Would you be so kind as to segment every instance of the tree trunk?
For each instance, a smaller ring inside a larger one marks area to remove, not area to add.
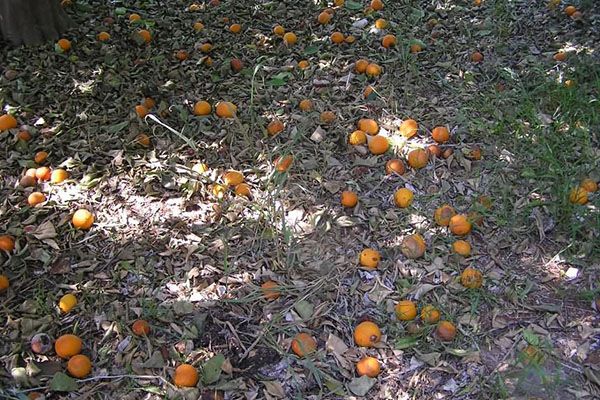
[[[23,45],[37,45],[48,41],[55,40],[73,24],[62,8],[58,0],[0,0],[0,32],[4,38],[16,46]]]

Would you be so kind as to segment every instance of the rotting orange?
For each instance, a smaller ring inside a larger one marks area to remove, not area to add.
[[[285,31],[284,27],[280,25],[276,25],[273,29],[273,33],[278,36],[282,37],[285,33]]]
[[[588,192],[594,192],[598,191],[598,183],[594,179],[588,178],[586,178],[582,180],[580,184],[580,188]]]
[[[278,119],[273,119],[267,126],[267,131],[270,136],[274,136],[280,133],[284,130],[284,124]]]
[[[384,7],[382,0],[372,0],[370,4],[370,6],[373,10],[378,11],[382,10]]]
[[[341,7],[345,4],[345,0],[334,0],[334,5],[338,7]]]
[[[1,292],[9,288],[10,286],[10,282],[8,278],[4,275],[0,274],[0,292]]]
[[[151,97],[144,97],[141,103],[142,106],[146,107],[147,110],[149,110],[155,107],[156,105],[156,101]]]
[[[173,378],[173,382],[175,386],[182,387],[195,387],[199,381],[199,377],[198,372],[196,368],[189,364],[180,364],[176,369]]]
[[[394,201],[396,205],[397,206],[401,208],[405,208],[409,207],[412,203],[414,196],[413,192],[410,189],[406,188],[400,188],[395,192],[394,197]]]
[[[385,35],[382,39],[382,46],[385,48],[389,48],[394,46],[397,44],[397,40],[395,36],[391,34],[387,34],[389,35]]]
[[[309,63],[307,60],[302,60],[298,62],[298,67],[303,70],[309,67],[310,64]]]
[[[147,30],[146,29],[142,29],[138,31],[137,30],[137,35],[147,44],[151,42],[152,41],[152,37],[151,33]]]
[[[232,170],[226,172],[223,176],[223,182],[228,186],[235,186],[243,182],[244,181],[244,177],[242,173],[238,171]]]
[[[450,157],[454,154],[454,150],[450,147],[449,147],[442,150],[442,156],[444,159],[448,159]]]
[[[60,49],[65,52],[71,49],[71,42],[67,39],[63,38],[58,40],[57,44]]]
[[[469,257],[471,254],[471,247],[470,243],[464,240],[458,240],[452,243],[452,248],[455,253],[465,257]]]
[[[59,299],[58,306],[62,313],[67,313],[71,311],[77,304],[78,303],[77,299],[75,295],[71,293],[69,293],[64,295]]]
[[[356,37],[352,35],[349,35],[345,37],[344,40],[345,43],[350,44],[354,43],[356,41]]]
[[[348,142],[352,145],[361,145],[367,143],[367,137],[365,133],[361,130],[354,130],[349,136]]]
[[[212,107],[210,103],[206,101],[203,100],[199,100],[201,101],[197,101],[194,105],[193,110],[194,115],[199,116],[203,116],[210,115],[212,111]]]
[[[178,50],[175,54],[175,58],[180,61],[184,61],[188,59],[189,55],[187,51],[183,50]]]
[[[294,160],[293,156],[288,154],[282,157],[278,157],[274,162],[275,168],[276,171],[282,173],[288,171]]]
[[[365,59],[358,59],[355,63],[355,71],[360,74],[365,73],[369,64],[369,62]]]
[[[261,289],[264,298],[270,301],[275,300],[279,298],[281,294],[281,291],[279,286],[276,281],[271,280],[269,280],[261,284]]]
[[[236,34],[241,32],[242,28],[243,27],[239,24],[235,23],[235,24],[230,25],[229,30],[231,33],[235,33]]]
[[[3,131],[10,129],[13,129],[17,127],[17,120],[12,115],[8,114],[2,114],[4,115],[0,115],[0,132]]]
[[[467,235],[472,230],[472,225],[467,216],[463,214],[458,214],[451,217],[448,225],[451,232],[456,235],[461,236]]]
[[[38,151],[34,156],[34,162],[38,164],[42,164],[47,159],[48,155],[49,154],[45,151]]]
[[[394,309],[397,319],[403,321],[409,321],[415,319],[417,313],[417,309],[416,305],[413,301],[409,300],[402,300],[396,304]]]
[[[317,18],[318,23],[323,25],[329,23],[332,17],[331,14],[325,11],[324,11],[320,13]]]
[[[437,224],[441,226],[448,226],[452,217],[456,215],[456,211],[448,204],[444,204],[436,209],[434,214],[434,218]]]
[[[15,240],[12,236],[8,235],[0,235],[0,250],[10,253],[14,250],[15,246]]]
[[[473,289],[480,288],[483,282],[483,276],[481,272],[477,269],[470,267],[466,267],[462,272],[460,276],[460,280],[462,285],[467,288]]]
[[[47,181],[51,179],[51,169],[48,167],[40,167],[36,169],[35,173],[35,177],[41,182]]]
[[[378,77],[382,73],[382,69],[378,64],[374,63],[369,63],[367,67],[365,73],[366,71],[367,76],[374,78],[374,77]]]
[[[455,326],[452,322],[443,320],[438,323],[435,333],[438,338],[442,341],[451,342],[456,336],[457,331]]]
[[[241,71],[242,70],[244,66],[243,61],[237,58],[232,58],[230,61],[230,66],[232,70],[232,71],[236,73]]]
[[[102,42],[106,42],[106,41],[110,40],[111,36],[108,32],[103,31],[99,33],[98,33],[97,37],[98,41]]]
[[[369,269],[373,269],[377,268],[381,258],[380,254],[378,251],[371,248],[367,248],[362,250],[359,256],[359,262],[362,267]]]
[[[406,138],[410,138],[417,134],[418,130],[418,122],[413,119],[407,119],[402,122],[399,128],[400,134]]]
[[[484,57],[483,58],[483,54],[477,51],[476,51],[472,53],[470,57],[471,62],[476,63],[478,63],[482,61]]]
[[[135,335],[140,336],[147,336],[151,332],[151,328],[149,324],[146,320],[142,319],[137,319],[132,325],[132,330]]]
[[[358,121],[357,125],[358,129],[370,135],[377,135],[377,134],[379,130],[379,126],[377,122],[375,120],[367,118],[363,118]]]
[[[381,339],[381,332],[378,326],[374,323],[370,321],[364,321],[355,327],[353,335],[355,344],[361,347],[372,347],[376,345]]]
[[[194,23],[193,28],[196,32],[198,32],[204,29],[204,25],[203,23],[198,21]]]
[[[297,43],[297,37],[295,33],[292,32],[288,32],[284,34],[283,39],[283,40],[286,45],[293,45]]]
[[[342,206],[349,208],[352,208],[356,206],[358,202],[358,196],[355,192],[346,190],[342,192],[341,197],[341,202]]]
[[[565,61],[567,57],[567,53],[563,51],[559,51],[553,55],[553,59],[556,61],[560,62]]]
[[[439,157],[442,155],[442,151],[440,147],[438,145],[432,144],[434,145],[430,145],[427,147],[427,151],[434,157]]]
[[[67,179],[69,178],[69,174],[66,170],[62,169],[56,169],[52,171],[51,175],[50,182],[54,184],[58,184],[63,182]]]
[[[73,214],[72,219],[72,223],[75,228],[81,230],[86,230],[90,229],[93,224],[95,219],[93,214],[89,211],[85,209],[79,209]]]
[[[389,147],[389,142],[387,138],[383,136],[379,135],[375,135],[370,138],[368,144],[369,149],[372,154],[377,155],[383,154],[388,151]]]
[[[415,233],[407,236],[402,240],[401,245],[401,251],[406,258],[412,259],[416,259],[421,257],[425,254],[426,248],[426,244],[423,238],[420,234]]]
[[[304,332],[299,332],[293,339],[291,345],[291,349],[296,355],[300,357],[304,357],[316,351],[317,347],[317,343],[315,339],[309,334]]]
[[[375,92],[374,88],[371,85],[367,85],[364,90],[363,92],[363,96],[366,100],[367,99]]]
[[[333,32],[330,36],[330,41],[331,39],[332,43],[339,44],[343,42],[344,42],[344,36],[341,32],[335,31],[337,32]]]
[[[82,343],[81,339],[77,336],[72,334],[66,334],[57,338],[54,345],[55,351],[58,356],[64,359],[67,359],[71,357],[80,353],[82,348]]]
[[[404,174],[406,170],[403,162],[399,159],[392,159],[388,161],[387,161],[385,166],[386,172],[389,175],[394,173],[399,175],[403,175]]]
[[[26,175],[20,179],[19,184],[22,187],[32,187],[36,185],[37,181],[34,175],[34,177],[33,177]]]
[[[136,105],[135,108],[136,115],[141,118],[143,118],[147,115],[149,111],[148,110],[145,106],[141,105]]]
[[[356,367],[357,374],[360,376],[367,376],[373,378],[379,375],[381,371],[380,363],[375,357],[366,356],[357,362]]]
[[[213,45],[210,43],[202,43],[198,48],[201,52],[206,54],[211,52],[213,48]]]
[[[336,118],[336,114],[334,112],[330,111],[325,111],[320,114],[320,122],[323,124],[330,124],[334,122]]]
[[[131,13],[133,14],[130,14],[128,19],[129,19],[130,22],[133,22],[141,20],[141,16],[140,15],[136,13]]]
[[[84,355],[79,354],[70,358],[67,364],[67,370],[73,377],[78,378],[84,378],[90,374],[92,369],[92,365],[90,359]]]
[[[588,197],[588,191],[581,187],[576,187],[571,190],[569,196],[569,202],[573,204],[585,205],[589,200]]]
[[[251,190],[249,185],[245,183],[241,183],[237,185],[236,185],[234,189],[234,193],[238,196],[242,196],[247,198],[251,198]]]
[[[17,133],[17,139],[23,141],[27,141],[31,140],[32,137],[29,131],[25,130],[22,130]]]
[[[417,43],[414,43],[410,45],[409,49],[410,53],[415,54],[421,52],[423,49],[421,45]]]
[[[434,141],[438,143],[442,144],[446,142],[450,139],[450,133],[447,127],[443,126],[436,126],[432,131],[431,135]]]
[[[135,139],[136,143],[144,147],[149,147],[151,143],[150,137],[146,134],[145,133],[141,133],[137,135]]]
[[[429,324],[433,324],[437,323],[440,319],[441,318],[441,314],[439,310],[435,307],[432,305],[427,305],[422,308],[421,313],[421,320],[426,323]]]
[[[225,101],[217,103],[216,108],[216,115],[221,118],[233,118],[236,116],[237,108],[233,103]]]
[[[33,207],[46,201],[46,197],[43,193],[39,192],[33,192],[28,196],[27,200],[28,204],[32,207]]]
[[[426,166],[429,160],[429,155],[428,151],[420,148],[409,151],[407,159],[409,164],[412,168],[416,169],[420,169]]]
[[[313,104],[311,100],[307,99],[303,99],[299,104],[299,108],[303,111],[311,111],[313,108]]]

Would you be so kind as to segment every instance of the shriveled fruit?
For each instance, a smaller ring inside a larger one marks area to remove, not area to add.
[[[521,361],[524,365],[539,365],[544,359],[544,353],[538,348],[532,345],[529,345],[523,349],[519,357]]]
[[[345,37],[344,42],[348,44],[351,44],[355,42],[356,41],[356,37],[352,35],[349,35]]]
[[[437,323],[440,319],[441,318],[441,314],[439,310],[435,307],[432,305],[427,305],[422,308],[421,313],[421,320],[426,323],[429,324],[433,324]]]
[[[355,207],[357,205],[358,201],[358,197],[356,193],[351,191],[343,191],[341,195],[341,203],[344,207],[351,208]]]
[[[303,111],[308,111],[312,110],[313,106],[312,101],[308,99],[303,99],[299,104],[299,108]]]
[[[243,68],[244,66],[243,61],[237,58],[233,58],[230,62],[230,66],[233,72],[240,72]]]
[[[379,126],[377,122],[373,119],[363,118],[358,121],[357,125],[358,129],[370,135],[375,135],[377,134],[379,130]]]
[[[470,58],[472,62],[477,63],[482,61],[484,57],[483,58],[483,54],[477,51],[471,54]]]
[[[9,288],[10,284],[9,278],[5,276],[0,274],[0,292],[1,292]]]
[[[332,17],[328,12],[326,12],[324,11],[320,13],[317,18],[318,23],[323,25],[329,23]]]
[[[480,160],[482,157],[482,151],[480,147],[478,146],[473,146],[469,148],[468,147],[465,157],[471,160]]]
[[[413,192],[410,189],[406,188],[400,188],[395,192],[394,197],[394,201],[397,207],[404,208],[411,206],[414,196]]]
[[[93,214],[89,211],[85,209],[79,209],[73,214],[72,219],[72,223],[75,228],[81,230],[85,230],[90,229],[93,224],[95,219]]]
[[[148,44],[149,43],[152,41],[152,35],[149,30],[144,29],[140,29],[142,30],[137,31],[137,35],[142,39],[144,43]]]
[[[439,157],[442,155],[442,151],[440,147],[437,145],[429,145],[427,148],[427,150],[431,156],[435,157]]]
[[[391,159],[386,162],[386,167],[385,165],[386,172],[388,175],[394,173],[399,175],[403,175],[406,172],[404,164],[401,160],[397,159]]]
[[[359,262],[361,266],[369,269],[373,269],[377,268],[381,258],[380,253],[376,250],[369,248],[365,248],[367,249],[362,250],[359,256]]]
[[[465,257],[469,257],[471,254],[471,246],[468,241],[462,240],[458,240],[452,243],[452,248],[455,253]]]
[[[237,185],[236,185],[234,189],[234,193],[238,196],[242,196],[247,198],[251,198],[251,190],[249,185],[245,183],[241,183]]]
[[[76,296],[70,293],[63,295],[60,299],[58,305],[62,313],[67,313],[71,311],[77,304],[78,302]]]
[[[201,52],[206,54],[211,52],[213,48],[213,45],[210,43],[202,43],[198,48]]]
[[[268,280],[261,285],[261,289],[264,298],[270,301],[275,300],[280,297],[280,290],[279,286],[276,282],[272,280]]]
[[[233,24],[229,26],[229,31],[236,34],[241,32],[242,28],[243,27],[239,24]]]
[[[484,207],[485,209],[490,210],[492,209],[493,205],[493,203],[492,199],[488,196],[484,195],[480,195],[477,199],[477,203]]]
[[[0,250],[11,253],[13,251],[15,247],[15,240],[12,236],[8,235],[0,235]]]
[[[598,191],[598,182],[590,178],[587,178],[582,180],[580,184],[580,188],[588,192],[594,192]]]
[[[452,148],[448,147],[442,151],[442,156],[445,160],[446,159],[453,155],[454,151]]]
[[[426,249],[426,245],[423,237],[419,234],[414,234],[406,236],[402,241],[401,244],[401,251],[404,255],[406,257],[410,259],[416,259],[422,257],[425,253]]]
[[[307,60],[302,60],[298,62],[298,67],[303,70],[309,67],[310,64],[309,63]]]
[[[309,334],[304,332],[300,332],[293,339],[291,345],[291,349],[296,355],[300,357],[304,357],[316,351],[317,347],[317,343],[315,339]]]
[[[137,319],[132,325],[132,330],[135,335],[140,336],[146,336],[151,332],[151,328],[149,324],[146,320],[141,319]]]
[[[27,141],[31,140],[32,137],[29,131],[25,130],[22,130],[17,133],[17,139],[23,141],[27,142]]]
[[[378,343],[381,339],[381,332],[378,326],[374,323],[370,321],[365,321],[357,325],[354,331],[353,335],[356,345],[363,347],[372,347]]]
[[[399,128],[400,134],[406,138],[410,138],[417,134],[418,130],[418,122],[413,119],[407,119],[402,122]]]
[[[194,115],[199,116],[204,116],[209,115],[212,111],[212,107],[210,103],[206,101],[202,100],[201,101],[197,101],[194,105],[193,110]]]
[[[385,48],[389,48],[394,46],[397,44],[397,40],[395,36],[390,34],[386,35],[382,38],[382,46]]]
[[[482,226],[483,224],[484,218],[479,212],[475,210],[472,210],[468,212],[467,217],[469,221],[473,224],[478,226]]]
[[[365,133],[361,130],[356,130],[350,134],[348,142],[352,145],[361,145],[367,143],[367,138]]]
[[[287,45],[294,45],[297,41],[297,36],[292,32],[288,32],[284,34],[283,38],[283,42]]]
[[[143,118],[147,115],[149,111],[148,110],[145,106],[141,105],[136,105],[135,108],[136,115],[141,118]]]
[[[273,119],[267,126],[267,131],[270,136],[273,136],[283,131],[284,129],[284,124],[278,119]]]
[[[373,378],[379,375],[381,371],[380,363],[376,358],[367,356],[358,361],[356,365],[356,371],[359,376],[367,376]]]
[[[367,85],[369,86],[366,86],[363,92],[363,96],[366,100],[367,99],[375,92],[375,90],[371,85]]]
[[[320,114],[320,122],[324,124],[330,124],[334,122],[336,118],[336,116],[334,112],[330,111],[325,111]]]
[[[204,24],[200,22],[195,22],[193,26],[193,29],[197,32],[198,32],[204,29]]]
[[[371,138],[368,143],[368,148],[372,154],[377,155],[384,154],[389,148],[389,143],[386,137],[380,135],[376,135]]]
[[[227,192],[227,186],[218,184],[214,184],[212,187],[212,192],[214,196],[220,200],[224,198]]]
[[[450,134],[448,128],[444,126],[436,126],[432,131],[432,136],[433,140],[440,144],[444,143],[448,141],[450,137]]]
[[[33,192],[28,196],[27,200],[28,204],[32,207],[33,207],[46,201],[46,197],[43,193],[39,192]]]
[[[421,52],[423,49],[421,45],[422,44],[414,43],[412,44],[411,44],[409,49],[410,53],[416,54],[417,53]]]
[[[141,104],[149,110],[155,107],[156,105],[156,101],[151,97],[146,97],[142,100]]]
[[[72,334],[66,334],[59,337],[55,342],[54,346],[56,354],[63,359],[67,359],[71,357],[80,353],[82,348],[82,343],[81,339],[77,336]]]
[[[32,187],[36,185],[37,181],[38,180],[34,177],[30,177],[32,176],[25,175],[20,179],[19,184],[22,187]]]
[[[175,58],[180,61],[184,61],[188,59],[189,55],[189,54],[187,51],[183,50],[178,50],[175,54]]]
[[[91,361],[88,357],[84,355],[79,354],[70,358],[67,364],[67,370],[73,377],[78,378],[83,378],[87,376],[91,373],[92,367]]]
[[[413,320],[417,314],[417,310],[416,305],[413,301],[409,300],[402,300],[396,304],[395,309],[395,313],[397,318],[402,321],[406,321]]]
[[[54,184],[59,184],[63,182],[67,179],[69,178],[69,174],[66,170],[62,169],[56,169],[52,171],[51,175],[50,182]]]
[[[419,149],[414,149],[409,152],[407,157],[408,163],[411,167],[415,169],[419,169],[425,167],[429,160],[429,153],[425,149],[417,148]]]
[[[569,198],[570,203],[575,204],[583,205],[587,203],[589,199],[588,198],[588,191],[581,187],[576,187],[570,191]]]
[[[38,151],[34,156],[34,162],[38,164],[42,164],[47,159],[48,155],[49,154],[45,151]]]
[[[40,167],[35,170],[35,176],[37,180],[41,182],[50,180],[51,178],[51,171],[49,167]]]
[[[368,77],[377,77],[382,74],[382,69],[378,64],[374,63],[369,63],[365,71]]]
[[[234,118],[236,114],[237,110],[237,106],[230,102],[229,102],[223,101],[225,102],[221,102],[217,103],[216,108],[216,115],[221,118]]]
[[[227,171],[223,176],[223,182],[228,186],[235,186],[243,182],[244,181],[244,177],[242,173],[238,171],[230,170],[232,171]]]
[[[483,282],[483,276],[481,272],[475,268],[467,267],[462,272],[460,276],[460,280],[462,285],[467,288],[473,289],[481,287]]]
[[[274,165],[275,163],[275,168],[277,172],[283,173],[287,171],[288,171],[294,160],[293,156],[288,154],[288,155],[283,156],[276,159]]]
[[[448,225],[451,232],[456,235],[461,236],[467,235],[472,230],[472,225],[467,216],[463,214],[458,214],[451,217]]]
[[[356,61],[355,66],[355,71],[360,74],[365,73],[369,64],[369,62],[365,59],[360,59]]]
[[[456,336],[457,331],[455,325],[451,322],[443,320],[439,322],[435,332],[437,337],[442,341],[451,342]]]
[[[0,132],[3,131],[10,129],[13,129],[17,127],[17,121],[12,115],[8,114],[3,114],[5,115],[0,115]]]
[[[135,139],[136,143],[143,147],[149,147],[151,143],[150,137],[146,134],[145,133],[141,133],[137,135]]]
[[[37,354],[45,354],[49,352],[52,348],[52,342],[50,337],[45,333],[38,333],[31,338],[30,344],[32,351]]]
[[[135,22],[141,20],[141,16],[140,15],[136,13],[131,13],[128,18],[130,22]]]
[[[567,55],[565,52],[561,51],[559,52],[558,52],[553,55],[553,59],[560,62],[565,61],[567,57]]]
[[[198,372],[196,368],[189,364],[180,364],[176,369],[173,378],[173,382],[175,386],[182,387],[194,387],[197,385],[199,378]]]
[[[340,32],[336,32],[338,31],[334,32],[330,35],[330,39],[332,43],[339,44],[343,42],[344,42],[344,35]]]

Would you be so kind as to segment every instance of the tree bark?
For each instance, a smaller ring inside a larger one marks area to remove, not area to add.
[[[60,35],[74,24],[66,14],[59,3],[59,0],[0,0],[0,32],[4,39],[16,46],[25,45],[34,45],[41,44],[45,42],[58,39]]]

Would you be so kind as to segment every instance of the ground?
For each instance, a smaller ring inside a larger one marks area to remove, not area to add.
[[[63,2],[78,27],[64,34],[72,48],[64,52],[55,42],[40,47],[0,48],[0,107],[17,118],[19,127],[1,133],[0,233],[16,238],[15,250],[0,254],[0,273],[9,277],[10,287],[1,292],[0,397],[20,399],[35,391],[49,398],[140,399],[179,398],[299,398],[497,399],[501,398],[588,399],[600,397],[600,315],[593,301],[599,297],[600,195],[590,192],[587,205],[571,204],[569,194],[584,178],[599,179],[600,4],[590,1],[573,2],[582,15],[566,16],[564,2],[555,7],[545,1],[385,1],[384,9],[370,13],[367,2],[347,0],[342,8],[326,2],[222,0],[217,6],[184,2],[139,1],[127,4],[87,1]],[[82,381],[67,377],[66,363],[51,350],[42,355],[32,352],[31,338],[42,331],[54,339],[69,332],[79,336],[94,368]],[[452,139],[441,148],[454,150],[448,158],[432,156],[425,168],[387,175],[384,164],[393,157],[405,160],[410,149],[432,145],[431,130],[439,124],[449,127]],[[468,258],[453,254],[450,246],[457,237],[433,221],[434,210],[447,202],[460,213],[476,212],[483,218],[466,238],[474,249]],[[435,326],[398,321],[393,306],[404,299],[412,299],[420,309],[430,303],[459,328],[455,340],[443,343],[434,333]],[[392,145],[384,155],[371,155],[367,147],[347,144],[360,118],[373,118]],[[25,188],[18,184],[39,150],[50,153],[42,165],[67,169],[71,178],[60,184],[44,183]],[[230,101],[238,107],[235,119],[192,115],[197,100]],[[214,194],[227,170],[242,171],[252,197]],[[357,347],[352,336],[356,326],[367,319],[378,324],[384,336],[373,348]],[[179,389],[171,385],[174,369],[185,362],[200,370],[200,382],[195,388]],[[406,259],[399,243],[412,232],[422,234],[428,247],[423,258]],[[307,332],[317,340],[317,352],[300,358],[289,350],[296,333]],[[380,376],[357,378],[355,363],[367,354],[381,362]],[[483,287],[465,290],[459,275],[469,265],[483,272]],[[70,217],[79,207],[92,211],[95,221],[90,230],[74,229]],[[373,270],[359,267],[358,255],[367,246],[381,252],[381,263]],[[383,74],[372,79],[354,70],[360,58],[380,64]],[[392,195],[403,185],[415,193],[409,208],[397,208]],[[409,117],[419,122],[419,134],[406,140],[397,129]],[[286,46],[272,30],[277,23],[298,36],[298,43]],[[270,279],[279,284],[280,298],[267,300],[259,286]],[[65,314],[57,308],[60,297],[70,292],[78,298],[77,306]],[[147,118],[140,118],[133,109],[149,96],[157,102]],[[347,209],[339,203],[342,190],[356,191],[359,205]],[[148,320],[152,331],[145,338],[131,332],[136,319]],[[276,171],[274,159],[290,154],[295,158],[288,171]],[[333,44],[329,37],[335,30],[355,37],[355,43]],[[33,207],[26,202],[33,189],[45,193],[46,201]],[[266,126],[273,118],[284,122],[284,131],[268,136]],[[330,24],[320,25],[316,17],[327,7],[334,7]],[[384,34],[395,34],[397,45],[386,50],[380,43]],[[313,101],[313,111],[302,111],[297,107],[303,98]],[[153,37],[146,45],[135,32],[147,28]],[[336,114],[332,123],[319,121],[323,110]],[[242,71],[231,71],[231,58],[243,61]],[[373,25],[379,17],[390,24],[381,31]],[[32,133],[29,141],[17,139],[22,129]],[[183,62],[174,56],[181,49],[190,55]],[[139,143],[138,134],[147,133],[151,144]],[[214,47],[208,54],[198,48],[209,41]],[[97,39],[101,30],[111,34],[107,42]],[[481,195],[492,200],[489,208],[479,203]],[[478,63],[470,58],[477,50],[484,56]],[[558,51],[567,54],[564,62],[553,59]],[[241,33],[230,32],[232,23],[241,24]],[[198,173],[198,163],[206,163],[209,171]],[[375,92],[365,98],[364,89],[371,84]],[[142,20],[130,22],[132,12]],[[409,51],[417,43],[423,51]]]

